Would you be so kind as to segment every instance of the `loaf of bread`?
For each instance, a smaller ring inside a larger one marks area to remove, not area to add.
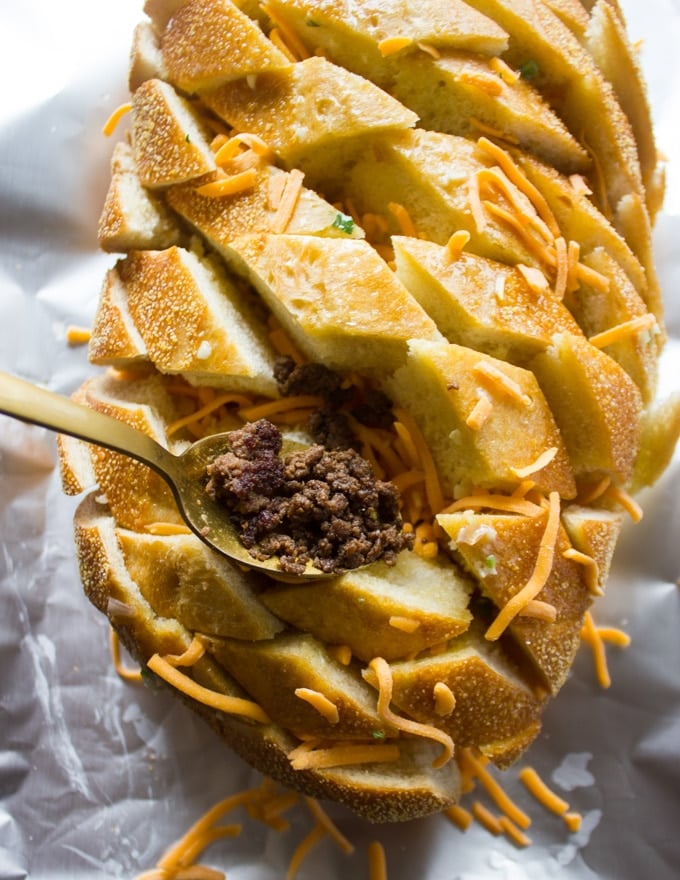
[[[373,821],[403,820],[445,809],[461,795],[455,748],[472,748],[503,768],[519,758],[539,732],[544,708],[563,686],[578,647],[586,612],[603,592],[624,515],[639,516],[633,494],[656,480],[671,456],[680,430],[680,401],[655,399],[657,363],[666,335],[651,245],[651,226],[663,199],[663,162],[655,147],[645,90],[618,4],[511,0],[435,0],[345,4],[335,0],[269,0],[261,6],[227,0],[148,0],[130,52],[130,122],[112,153],[111,180],[99,227],[100,247],[117,256],[104,281],[90,343],[90,361],[106,369],[77,391],[79,401],[138,427],[175,453],[200,437],[267,419],[304,442],[353,447],[397,490],[409,547],[396,557],[312,583],[282,583],[237,567],[208,548],[184,525],[170,491],[157,474],[119,454],[60,438],[61,469],[66,492],[86,494],[76,512],[76,540],[84,589],[143,667],[148,665],[248,763],[296,790],[341,802]]]

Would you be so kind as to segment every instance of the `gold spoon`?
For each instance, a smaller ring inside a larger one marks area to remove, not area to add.
[[[205,490],[206,466],[228,449],[229,433],[211,435],[192,444],[180,456],[172,454],[147,435],[123,422],[0,370],[0,412],[16,418],[108,448],[133,458],[152,468],[167,482],[173,493],[182,517],[199,538],[218,552],[238,563],[285,581],[295,582],[301,579],[317,579],[333,576],[308,563],[304,572],[298,575],[282,571],[277,557],[264,560],[255,559],[242,543],[224,508],[213,500]]]

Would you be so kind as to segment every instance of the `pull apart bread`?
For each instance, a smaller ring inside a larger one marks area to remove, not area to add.
[[[113,151],[111,182],[98,230],[101,248],[119,257],[105,277],[90,344],[91,363],[107,367],[77,391],[78,400],[136,426],[176,453],[196,438],[265,418],[297,436],[332,441],[337,426],[383,479],[398,487],[404,528],[416,537],[391,566],[385,560],[317,582],[280,583],[237,567],[211,550],[184,526],[168,488],[154,472],[117,454],[60,437],[63,481],[70,494],[90,490],[76,513],[76,539],[85,591],[143,666],[152,668],[249,763],[295,789],[339,801],[373,821],[405,820],[455,804],[460,788],[455,748],[473,748],[502,768],[516,760],[538,734],[544,706],[562,687],[578,646],[585,614],[604,587],[624,513],[640,515],[632,494],[656,481],[672,454],[680,426],[679,401],[655,402],[656,367],[665,336],[649,233],[663,197],[663,174],[636,59],[616,4],[517,0],[380,0],[376,3],[309,0],[148,0],[131,52],[129,127]],[[330,392],[309,379],[320,370],[335,380]]]

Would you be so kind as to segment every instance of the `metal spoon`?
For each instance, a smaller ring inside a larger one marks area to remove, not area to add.
[[[223,508],[206,493],[204,480],[207,465],[228,449],[229,433],[211,435],[194,443],[179,456],[172,454],[147,435],[123,422],[0,370],[0,412],[16,418],[108,448],[133,458],[152,468],[167,482],[173,493],[182,517],[199,538],[218,552],[238,563],[285,581],[295,582],[301,579],[318,579],[331,576],[308,563],[304,572],[298,575],[282,571],[277,557],[264,560],[254,558],[239,539],[237,531]]]

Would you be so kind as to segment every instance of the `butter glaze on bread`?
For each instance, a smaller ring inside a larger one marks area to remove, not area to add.
[[[60,462],[66,492],[88,492],[76,512],[76,540],[84,589],[143,666],[154,655],[180,654],[197,637],[206,652],[185,674],[204,689],[257,704],[260,721],[213,708],[177,691],[246,762],[298,791],[341,802],[371,821],[400,821],[445,809],[460,797],[460,776],[448,746],[474,749],[503,768],[519,758],[540,731],[542,713],[569,675],[587,609],[603,591],[630,495],[660,476],[680,433],[680,398],[655,401],[656,366],[666,335],[651,246],[651,225],[663,196],[663,165],[654,143],[643,85],[616,4],[495,0],[356,3],[351,14],[336,0],[270,0],[266,7],[226,0],[146,0],[147,19],[134,32],[129,79],[134,98],[129,130],[114,151],[111,182],[99,228],[100,245],[120,257],[106,274],[90,344],[91,362],[109,368],[77,390],[76,399],[134,425],[177,453],[198,436],[238,427],[265,414],[307,443],[310,412],[340,410],[365,457],[398,486],[416,550],[320,584],[277,584],[231,565],[187,532],[165,484],[151,471],[119,455],[61,437]],[[286,396],[273,378],[277,355],[293,366],[317,361],[341,374],[334,401],[315,393]],[[382,712],[378,692],[385,669],[391,681],[390,715]],[[444,706],[435,695],[444,688],[453,696]]]

